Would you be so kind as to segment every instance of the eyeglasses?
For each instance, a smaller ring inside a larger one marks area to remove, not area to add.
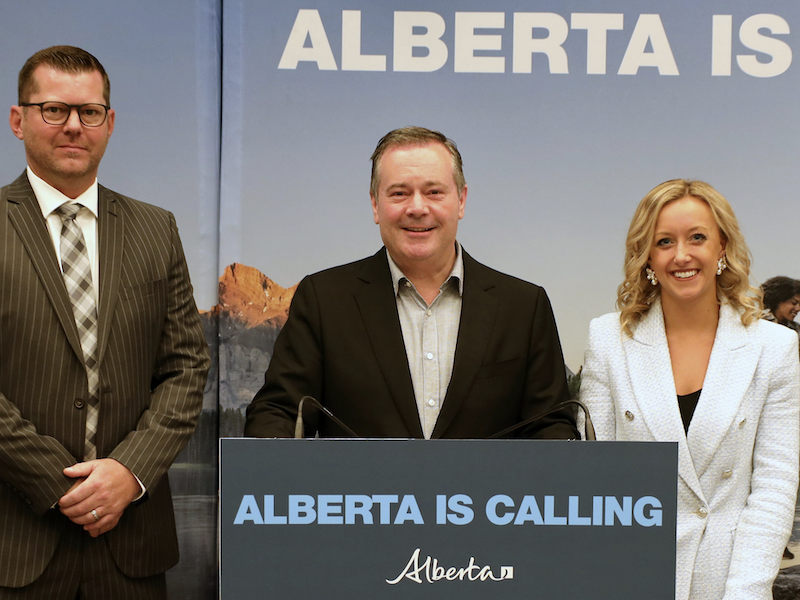
[[[51,101],[39,103],[20,103],[22,107],[36,106],[40,108],[41,114],[45,123],[52,125],[62,125],[67,122],[71,114],[73,108],[77,109],[80,122],[85,126],[90,127],[99,127],[104,123],[107,117],[107,112],[111,107],[103,104],[92,103],[77,105],[71,105],[60,102]]]

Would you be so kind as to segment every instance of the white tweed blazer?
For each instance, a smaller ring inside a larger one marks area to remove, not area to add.
[[[592,320],[582,376],[580,398],[589,406],[599,440],[678,441],[679,457],[676,577],[676,600],[771,600],[771,589],[793,521],[798,484],[798,448],[800,436],[800,367],[797,335],[786,327],[760,320],[745,328],[738,312],[725,302],[721,305],[719,322],[701,396],[686,436],[679,410],[660,301],[656,301],[630,337],[622,333],[618,312]]]

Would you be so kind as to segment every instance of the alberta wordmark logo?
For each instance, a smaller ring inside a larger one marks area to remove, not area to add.
[[[514,566],[501,566],[497,574],[488,566],[481,566],[476,564],[474,556],[470,556],[466,566],[442,566],[437,559],[430,556],[421,561],[420,558],[421,550],[417,547],[401,572],[393,579],[385,579],[388,584],[395,585],[406,579],[418,584],[426,583],[432,584],[444,581],[464,581],[477,582],[511,580],[514,576]]]

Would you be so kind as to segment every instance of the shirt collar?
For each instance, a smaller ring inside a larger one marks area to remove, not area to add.
[[[456,259],[452,268],[449,276],[440,287],[441,291],[449,281],[454,280],[457,282],[459,296],[463,296],[463,290],[464,270],[462,253],[460,244],[456,240],[455,244],[456,250]],[[400,286],[403,281],[408,281],[408,279],[392,259],[388,251],[386,253],[392,279],[395,296],[397,296]]]
[[[78,203],[91,211],[95,218],[97,218],[98,212],[98,192],[97,179],[95,179],[91,186],[76,199],[69,198],[39,177],[27,166],[27,175],[30,183],[38,202],[43,215],[45,219],[56,209],[64,203]]]

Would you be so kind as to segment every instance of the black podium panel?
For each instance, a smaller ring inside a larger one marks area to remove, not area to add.
[[[623,598],[674,600],[677,457],[677,443],[442,440],[284,440],[236,438],[220,440],[220,568],[222,600],[257,599],[500,599],[619,600]]]

